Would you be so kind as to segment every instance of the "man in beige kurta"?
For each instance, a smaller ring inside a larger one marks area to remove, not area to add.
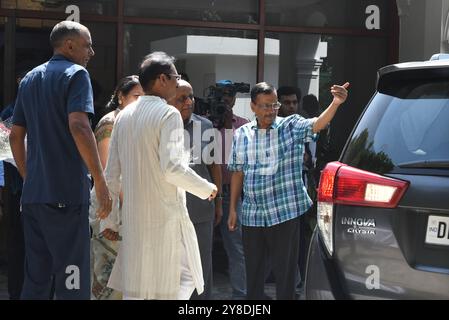
[[[122,243],[107,286],[122,291],[125,297],[141,299],[188,299],[195,288],[201,294],[204,285],[197,239],[186,208],[185,190],[201,198],[212,200],[217,192],[216,186],[196,174],[188,165],[188,159],[184,150],[182,118],[178,110],[165,102],[175,94],[179,77],[173,63],[174,59],[161,52],[149,54],[142,63],[139,75],[140,81],[146,94],[120,113],[115,123],[111,139],[109,155],[105,173],[108,186],[115,200],[122,188],[124,196],[122,210]]]

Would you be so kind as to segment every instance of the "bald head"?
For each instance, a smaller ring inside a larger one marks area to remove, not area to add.
[[[84,25],[71,21],[62,21],[55,25],[50,35],[50,40],[54,54],[62,55],[73,62],[86,68],[91,57],[95,54],[93,49],[91,36],[89,30]]]
[[[193,112],[194,102],[193,89],[189,82],[182,80],[178,80],[178,86],[176,90],[176,96],[167,102],[172,105],[180,111],[184,124],[188,122]]]
[[[90,35],[89,30],[83,25],[79,23],[72,21],[62,21],[55,25],[50,35],[50,43],[54,50],[55,49],[60,48],[63,44],[65,39],[72,37],[78,37],[86,33]]]
[[[178,88],[181,87],[189,88],[193,91],[191,84],[185,80],[182,79],[178,81]]]

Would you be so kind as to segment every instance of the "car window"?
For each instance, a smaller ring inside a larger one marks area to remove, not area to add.
[[[432,161],[449,161],[449,82],[421,82],[414,80],[389,92],[377,93],[367,108],[351,138],[347,148],[344,153],[342,161],[356,167],[378,173],[389,173],[397,166],[404,163]]]

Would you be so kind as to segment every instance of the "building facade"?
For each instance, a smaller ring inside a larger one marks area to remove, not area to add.
[[[177,58],[177,70],[187,74],[197,96],[203,96],[206,88],[221,79],[254,84],[260,81],[266,81],[278,86],[286,85],[299,87],[303,94],[314,93],[324,108],[330,101],[329,86],[335,83],[351,82],[349,98],[333,121],[332,144],[336,158],[356,120],[373,93],[378,67],[399,61],[428,58],[431,51],[447,49],[447,30],[441,26],[448,10],[448,0],[264,0],[164,0],[0,0],[0,98],[4,106],[14,99],[16,87],[15,79],[16,75],[47,60],[52,55],[48,40],[50,30],[58,21],[68,19],[82,22],[91,30],[96,55],[87,66],[93,81],[96,108],[99,114],[111,95],[116,82],[122,76],[136,73],[138,64],[149,51],[162,50]],[[248,94],[239,94],[235,113],[251,118]],[[441,27],[440,38],[435,39],[435,30]],[[446,42],[440,42],[446,36]]]

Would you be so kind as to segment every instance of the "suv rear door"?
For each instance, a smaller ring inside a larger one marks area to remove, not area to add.
[[[341,162],[358,169],[409,182],[407,189],[396,208],[377,207],[342,204],[335,205],[334,218],[334,256],[341,281],[351,298],[449,299],[449,65],[437,64],[430,67],[397,69],[388,67],[381,71],[377,92],[369,104],[351,136],[342,154]]]

